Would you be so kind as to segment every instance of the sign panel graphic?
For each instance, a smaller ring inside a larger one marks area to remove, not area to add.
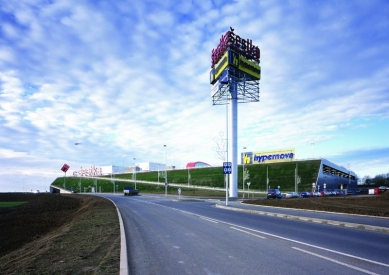
[[[229,53],[227,50],[222,57],[221,59],[210,72],[210,82],[211,84],[215,84],[220,76],[220,78],[223,78],[224,73],[226,73],[226,70],[225,70],[229,64]]]
[[[290,148],[288,149],[270,150],[264,151],[250,152],[246,152],[241,154],[241,159],[242,163],[249,164],[260,164],[269,163],[286,162],[290,162],[295,160],[295,150],[294,148]]]
[[[223,162],[223,174],[231,174],[232,170],[231,165],[233,164],[230,162]]]
[[[258,80],[260,80],[261,76],[261,67],[253,62],[245,58],[241,55],[233,51],[229,51],[229,57],[228,62],[229,60],[229,65],[231,65],[238,68],[239,70],[243,71]]]
[[[69,165],[65,163],[62,167],[61,170],[66,173],[70,167]]]

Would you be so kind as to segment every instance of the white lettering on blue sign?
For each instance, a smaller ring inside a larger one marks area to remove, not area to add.
[[[223,173],[226,174],[231,174],[232,170],[231,167],[232,163],[230,162],[223,162]]]

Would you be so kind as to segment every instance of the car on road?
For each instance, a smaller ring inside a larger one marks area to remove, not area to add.
[[[295,192],[288,192],[286,193],[285,194],[285,198],[298,198],[299,196],[300,195]]]
[[[300,197],[305,198],[309,198],[310,197],[310,193],[308,192],[301,192],[300,195]]]
[[[280,198],[281,200],[282,196],[282,195],[280,191],[278,190],[280,189],[268,189],[267,196],[268,200],[270,198],[277,199],[275,198]]]

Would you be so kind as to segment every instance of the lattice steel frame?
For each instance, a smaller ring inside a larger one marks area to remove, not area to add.
[[[232,66],[228,66],[226,69],[228,72],[228,84],[221,84],[221,88],[212,96],[213,105],[226,105],[231,98],[231,94],[230,90],[236,85],[237,87],[237,102],[240,103],[259,102],[259,95],[260,91],[259,86],[259,80],[255,79],[250,75]]]

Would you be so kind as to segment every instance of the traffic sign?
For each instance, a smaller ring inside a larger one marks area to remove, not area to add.
[[[223,174],[231,174],[232,171],[231,166],[232,165],[231,162],[223,162]]]
[[[181,188],[178,188],[178,193],[180,196],[181,192]]]

